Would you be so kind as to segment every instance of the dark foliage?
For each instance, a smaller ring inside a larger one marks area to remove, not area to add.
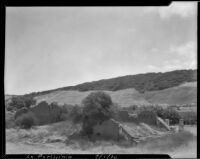
[[[161,73],[148,73],[144,74],[130,75],[114,78],[90,82],[85,83],[74,86],[64,87],[52,90],[49,90],[41,92],[35,92],[26,95],[31,96],[33,97],[39,95],[47,94],[54,91],[61,90],[77,90],[81,91],[96,90],[109,90],[114,91],[129,88],[134,88],[140,92],[142,93],[146,91],[160,90],[176,86],[181,84],[185,82],[190,82],[197,81],[197,70],[178,70],[169,72]]]
[[[16,124],[22,128],[26,129],[30,129],[32,126],[36,124],[37,120],[33,113],[29,112],[24,114],[23,114],[16,119]]]
[[[141,117],[139,118],[142,120],[144,120],[148,122],[148,120],[151,121],[155,121],[154,118],[155,114],[156,115],[160,117],[163,119],[169,119],[170,123],[170,124],[175,125],[173,124],[178,124],[181,117],[178,111],[174,108],[170,106],[166,108],[164,108],[158,105],[154,106],[148,106],[140,107],[139,109],[139,113]],[[149,116],[151,117],[148,117]]]
[[[170,124],[178,124],[179,123],[179,119],[181,118],[178,112],[174,109],[169,107],[170,108],[165,109],[164,112],[164,117],[162,118],[167,119],[171,120],[170,121]]]
[[[110,106],[113,104],[110,96],[107,94],[103,92],[99,91],[100,92],[94,92],[88,95],[82,102],[84,107],[83,108],[83,131],[88,135],[92,134],[92,130],[93,126],[105,120],[110,118],[112,113],[110,111]]]
[[[179,114],[184,121],[184,124],[188,125],[192,125],[197,123],[197,112],[191,111],[185,111],[187,112],[183,111],[181,112],[180,110]]]
[[[22,108],[17,110],[14,116],[15,119],[22,115],[23,114],[27,113],[28,111],[29,110],[25,107]]]
[[[82,110],[80,106],[76,105],[71,109],[71,110],[69,114],[70,119],[75,123],[77,123],[81,121],[82,121]]]
[[[141,123],[142,122],[152,125],[155,125],[157,120],[156,117],[156,113],[152,110],[148,109],[145,109],[141,110],[138,114],[138,119]]]
[[[32,105],[36,104],[36,101],[33,97],[29,96],[14,96],[13,98],[12,96],[11,102],[8,104],[12,107],[16,107],[15,108],[19,109],[23,107],[27,107],[28,108]]]

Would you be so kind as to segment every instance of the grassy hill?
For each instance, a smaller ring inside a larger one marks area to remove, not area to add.
[[[76,90],[66,91],[60,90],[62,91],[57,91],[47,94],[35,97],[35,98],[37,101],[38,102],[42,101],[46,101],[49,103],[53,102],[57,102],[60,104],[70,104],[74,105],[77,104],[81,104],[81,101],[88,95],[94,91],[89,91],[81,92]],[[123,107],[125,107],[129,106],[133,104],[150,104],[144,99],[143,95],[133,88],[129,89],[127,89],[116,91],[104,91],[110,95],[113,101],[113,102],[117,103]]]
[[[122,107],[126,107],[134,104],[139,105],[147,105],[151,103],[154,104],[186,104],[197,103],[197,82],[189,82],[178,86],[162,90],[156,91],[149,91],[144,93],[144,94],[140,93],[136,90],[133,88],[126,89],[115,91],[104,91],[107,93],[112,97],[113,102],[117,103]],[[85,91],[83,92],[75,90],[63,91],[65,90],[59,90],[48,94],[36,96],[35,99],[37,99],[37,102],[46,101],[49,103],[56,102],[60,104],[70,104],[74,105],[77,104],[79,105],[83,99],[93,91]]]
[[[186,82],[190,82],[197,81],[197,70],[176,70],[174,71],[162,73],[148,73],[144,74],[130,75],[119,77],[109,79],[105,79],[97,81],[83,83],[75,86],[71,86],[54,89],[40,92],[35,92],[27,95],[35,96],[47,94],[57,91],[76,90],[80,91],[101,90],[115,91],[130,88],[135,88],[138,92],[143,93],[147,91],[163,90],[164,89],[173,87],[177,86]]]
[[[176,70],[171,72],[159,73],[151,73],[132,75],[125,76],[91,82],[81,84],[74,86],[64,87],[52,90],[45,91],[26,94],[26,96],[31,96],[37,99],[38,103],[39,102],[44,100],[50,103],[53,102],[57,102],[61,104],[65,103],[74,105],[75,104],[80,104],[82,100],[92,91],[101,90],[105,91],[112,96],[113,101],[119,104],[124,107],[135,104],[146,104],[150,103],[171,104],[181,104],[196,103],[197,97],[197,87],[195,83],[197,80],[197,70]]]
[[[145,92],[144,97],[145,99],[151,103],[160,104],[186,104],[197,103],[197,82],[188,82],[190,83],[185,83],[179,86],[174,87],[158,91],[153,91]]]
[[[47,101],[49,103],[53,102],[57,102],[61,104],[70,104],[74,105],[76,104],[80,104],[83,99],[90,93],[97,90],[102,90],[108,93],[111,97],[114,102],[120,104],[123,108],[135,104],[140,105],[152,103],[159,104],[183,104],[196,103],[197,99],[197,88],[196,84],[197,78],[197,70],[177,70],[169,72],[161,73],[149,73],[143,74],[131,75],[109,79],[90,82],[85,83],[74,86],[64,87],[52,90],[28,94],[24,96],[31,96],[37,99],[37,102],[43,101]],[[4,98],[9,99],[10,97],[9,95]]]

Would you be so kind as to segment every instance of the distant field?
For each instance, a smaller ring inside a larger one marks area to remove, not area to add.
[[[37,98],[37,102],[43,101],[44,100],[50,103],[53,102],[57,102],[61,104],[65,104],[63,103],[70,104],[81,104],[81,101],[88,95],[94,91],[79,92],[81,91],[57,91],[52,93],[35,97],[36,100]],[[110,95],[113,101],[119,104],[124,107],[126,107],[135,104],[150,104],[144,98],[142,94],[141,94],[133,88],[129,88],[131,89],[127,89],[116,91],[103,91]]]
[[[144,97],[148,102],[157,104],[161,104],[165,103],[170,104],[184,104],[197,103],[197,82],[189,82],[184,84],[183,84],[179,86],[166,89],[158,91],[154,91],[146,92],[144,95]]]
[[[195,82],[189,82],[179,86],[166,89],[158,91],[152,91],[143,93],[145,94],[140,93],[136,90],[133,88],[125,89],[117,91],[104,91],[107,93],[111,96],[112,100],[117,103],[122,107],[126,107],[134,104],[139,105],[147,105],[151,103],[156,104],[185,104],[196,103],[197,101],[197,86],[196,88],[197,83]],[[55,91],[51,93],[35,97],[36,100],[37,98],[37,102],[39,102],[44,100],[50,103],[53,102],[57,102],[61,104],[80,104],[83,99],[90,93],[94,91],[86,91],[82,92],[74,90],[66,91],[61,90],[59,91]]]

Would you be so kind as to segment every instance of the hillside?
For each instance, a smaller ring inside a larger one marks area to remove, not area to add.
[[[140,93],[136,90],[133,88],[125,89],[117,91],[104,91],[107,93],[112,97],[113,102],[117,103],[122,107],[126,107],[134,104],[139,105],[148,104],[152,103],[153,104],[186,104],[197,103],[197,82],[189,82],[178,86],[162,90],[156,91],[149,91],[144,93],[144,94]],[[42,95],[35,97],[36,100],[37,98],[37,102],[46,101],[49,103],[56,102],[60,104],[70,104],[74,105],[77,104],[79,105],[83,99],[93,91],[85,91],[83,92],[75,90],[66,91],[62,90],[60,91],[56,91],[48,94]]]
[[[35,97],[35,100],[36,98],[37,102],[44,101],[44,100],[48,102],[49,103],[53,102],[57,102],[60,104],[70,104],[74,105],[77,104],[81,104],[81,101],[88,95],[93,91],[88,91],[82,92],[74,90],[70,90],[72,91],[56,91],[48,94]],[[125,107],[129,106],[133,104],[149,104],[144,98],[142,94],[141,94],[137,91],[135,89],[131,88],[132,89],[127,89],[116,91],[104,91],[110,95],[113,101],[113,102],[117,103],[123,107]]]
[[[24,96],[30,96],[35,98],[38,102],[42,101],[46,101],[49,103],[53,102],[57,102],[61,104],[70,104],[74,105],[76,104],[80,104],[83,99],[90,93],[97,90],[102,90],[106,92],[111,96],[113,101],[117,103],[123,107],[126,107],[134,104],[138,105],[149,104],[149,103],[156,104],[189,104],[197,102],[197,70],[178,70],[164,73],[150,73],[126,76],[103,80],[85,83],[74,86],[60,88],[52,90],[28,94]],[[8,100],[13,96],[7,95],[6,94],[5,99]]]
[[[147,91],[151,91],[162,90],[168,88],[174,87],[186,82],[190,82],[197,81],[197,70],[176,70],[174,71],[162,73],[148,73],[144,74],[130,75],[119,77],[109,79],[105,79],[97,81],[89,82],[73,86],[64,87],[52,90],[45,91],[39,92],[35,92],[27,95],[35,96],[47,94],[57,91],[76,90],[80,91],[99,90],[103,90],[114,91],[121,90],[129,88],[135,88],[138,92],[143,93]]]
[[[186,104],[197,103],[197,82],[187,82],[189,83],[185,83],[179,86],[174,87],[158,91],[153,91],[145,92],[144,97],[148,102],[156,104]]]

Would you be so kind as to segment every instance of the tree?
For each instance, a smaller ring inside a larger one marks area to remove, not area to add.
[[[19,109],[25,106],[25,104],[21,97],[15,96],[17,97],[12,97],[10,104],[10,106],[15,107],[18,109]]]
[[[110,106],[113,104],[110,96],[102,91],[97,91],[99,92],[94,92],[90,94],[82,101],[83,107],[83,125],[82,129],[89,137],[92,133],[92,130],[94,125],[96,125],[96,124],[104,121],[105,120],[110,118],[111,116]]]
[[[36,104],[36,100],[34,98],[30,97],[26,96],[28,97],[23,97],[24,103],[25,103],[25,107],[29,108],[31,105],[35,105]]]

